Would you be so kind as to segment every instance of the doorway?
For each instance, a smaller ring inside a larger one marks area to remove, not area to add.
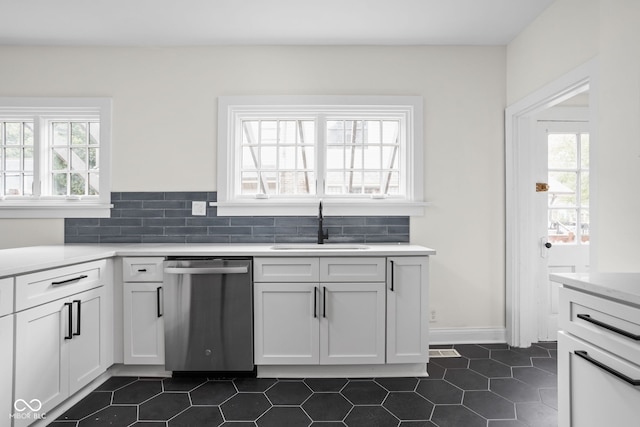
[[[539,166],[536,139],[536,119],[541,113],[579,94],[590,91],[588,115],[591,126],[590,143],[594,145],[594,120],[597,108],[596,89],[596,61],[592,60],[561,77],[507,108],[505,116],[506,228],[506,324],[507,340],[510,345],[518,347],[528,347],[539,339],[539,323],[538,284],[548,280],[548,260],[541,255],[541,246],[548,242],[539,240],[547,230],[540,234],[539,224],[547,224],[546,220],[541,223],[537,207],[540,203],[539,193],[535,193],[536,183],[543,183],[547,180],[548,170]],[[595,197],[592,191],[590,198],[592,203]],[[542,197],[545,201],[548,196],[546,192]],[[590,233],[590,245],[594,243]],[[591,213],[591,222],[595,221]],[[590,264],[595,265],[592,258]]]

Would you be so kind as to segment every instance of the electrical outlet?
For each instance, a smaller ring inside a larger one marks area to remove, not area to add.
[[[430,311],[430,322],[437,322],[437,314],[435,309]]]
[[[192,215],[197,216],[205,216],[206,214],[207,202],[205,201],[193,201],[192,204]]]

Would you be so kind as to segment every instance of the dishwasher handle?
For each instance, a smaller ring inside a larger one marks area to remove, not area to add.
[[[248,273],[249,270],[247,266],[242,266],[240,267],[168,267],[164,269],[164,272],[170,274],[243,274]]]

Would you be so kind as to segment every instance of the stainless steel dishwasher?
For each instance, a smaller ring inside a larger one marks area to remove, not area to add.
[[[167,371],[182,372],[254,372],[253,345],[252,260],[247,258],[170,257],[164,262],[165,282],[163,298],[165,333],[165,366]]]

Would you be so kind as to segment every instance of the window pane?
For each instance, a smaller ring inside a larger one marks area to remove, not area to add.
[[[362,134],[362,126],[363,122],[359,121],[346,121],[344,125],[345,127],[345,143],[361,144],[363,139]]]
[[[584,244],[589,244],[590,240],[590,226],[589,209],[581,209],[580,213],[581,223],[581,242]]]
[[[53,145],[68,145],[69,137],[69,123],[53,123],[52,125]]]
[[[24,142],[23,140],[24,145],[33,145],[34,143],[33,124],[31,123],[24,123],[23,125],[23,129],[24,135],[23,133]]]
[[[75,173],[71,175],[71,187],[70,191],[71,195],[83,195],[87,194],[85,187],[86,183],[86,180],[83,174]]]
[[[327,148],[327,158],[326,160],[328,169],[342,169],[345,167],[344,160],[344,149],[341,145],[336,147],[332,146]]]
[[[581,174],[581,206],[585,207],[589,207],[589,188],[590,190],[589,181],[589,172],[583,171]]]
[[[301,194],[316,194],[315,183],[315,173],[308,171],[306,172],[297,172],[296,179],[296,193]]]
[[[282,121],[278,124],[280,125],[279,134],[279,144],[287,144],[292,145],[296,144],[297,138],[297,121]]]
[[[588,133],[580,134],[581,142],[581,169],[589,169],[590,155],[590,141]]]
[[[548,134],[548,167],[551,169],[573,169],[577,168],[577,134]]]
[[[67,149],[54,148],[53,150],[52,168],[54,171],[59,170],[66,170],[68,166],[67,158],[68,154]]]
[[[359,194],[363,193],[363,176],[362,172],[357,172],[351,171],[347,173],[348,180],[347,185],[347,192],[351,194]]]
[[[557,172],[549,171],[549,206],[577,206],[576,190],[577,186],[577,172]]]
[[[298,158],[297,160],[299,169],[311,169],[315,168],[315,158],[314,154],[315,154],[313,147],[303,146],[297,148]]]
[[[93,122],[89,124],[89,144],[94,145],[100,144],[100,125],[101,124]]]
[[[577,209],[549,209],[549,234],[548,238],[550,242],[559,243],[566,243],[574,244],[576,241]]]
[[[262,193],[265,191],[261,190],[259,192],[258,178],[258,174],[255,172],[243,172],[241,175],[241,194],[245,195],[250,194]]]
[[[399,121],[383,121],[383,129],[382,140],[383,144],[398,144],[399,134]]]
[[[379,194],[381,189],[380,184],[380,172],[364,172],[364,194]]]
[[[262,121],[260,129],[261,132],[260,137],[260,144],[275,144],[277,141],[277,121]]]
[[[278,182],[279,190],[281,194],[295,194],[296,185],[295,178],[295,172],[291,171],[286,172],[280,172],[278,175]]]
[[[292,170],[296,168],[296,150],[295,146],[288,147],[279,147],[279,163],[278,165],[279,169],[290,169]]]
[[[87,136],[87,123],[77,122],[71,124],[71,145],[84,145],[88,143]]]
[[[87,170],[87,153],[85,148],[72,148],[71,151],[72,154],[71,159],[71,170]]]
[[[385,145],[382,149],[382,167],[390,169],[396,169],[398,164],[397,160],[398,158],[398,152],[399,148],[396,146],[390,147]]]
[[[263,172],[260,174],[262,182],[261,181],[261,186],[264,186],[265,192],[267,194],[276,194],[277,184],[277,172]]]
[[[273,147],[262,147],[260,151],[260,165],[262,169],[276,169],[277,153],[277,149],[274,145]]]
[[[21,171],[21,148],[5,148],[5,171]]]
[[[242,140],[243,145],[250,145],[258,143],[259,125],[259,121],[244,121],[243,124],[243,142]]]
[[[384,173],[383,180],[383,189],[382,187],[383,194],[396,195],[400,194],[400,176],[399,172],[392,171],[388,171]]]
[[[345,143],[344,142],[344,121],[336,121],[328,120],[327,123],[327,145],[341,144]]]
[[[34,163],[34,158],[33,149],[32,147],[28,147],[23,150],[24,156],[24,171],[28,171],[31,172],[33,171]]]
[[[5,122],[5,145],[21,145],[22,139],[22,124],[13,122]]]
[[[89,156],[88,169],[93,170],[99,169],[99,149],[97,148],[89,148],[88,150]]]
[[[256,149],[253,147],[244,147],[242,151],[242,170],[255,170],[257,167],[257,161],[258,163]]]
[[[5,184],[4,195],[22,195],[21,188],[21,181],[19,175],[9,174],[5,174]]]
[[[365,146],[364,151],[364,168],[367,169],[378,169],[378,170],[382,167],[381,162],[381,150],[380,146]]]
[[[67,195],[67,173],[61,173],[59,174],[52,174],[52,195]]]
[[[365,121],[365,139],[366,143],[371,144],[380,144],[382,141],[382,127],[380,121],[376,120],[377,121]]]
[[[315,121],[300,121],[301,127],[299,130],[301,132],[300,141],[301,144],[310,145],[315,145]]]
[[[325,186],[325,192],[328,194],[341,194],[345,193],[345,181],[343,172],[328,172],[326,181]]]
[[[99,195],[99,174],[95,173],[90,173],[89,176],[89,195]]]
[[[33,194],[33,176],[31,175],[26,175],[26,173],[23,177],[23,192],[22,194],[26,196],[32,196]]]

